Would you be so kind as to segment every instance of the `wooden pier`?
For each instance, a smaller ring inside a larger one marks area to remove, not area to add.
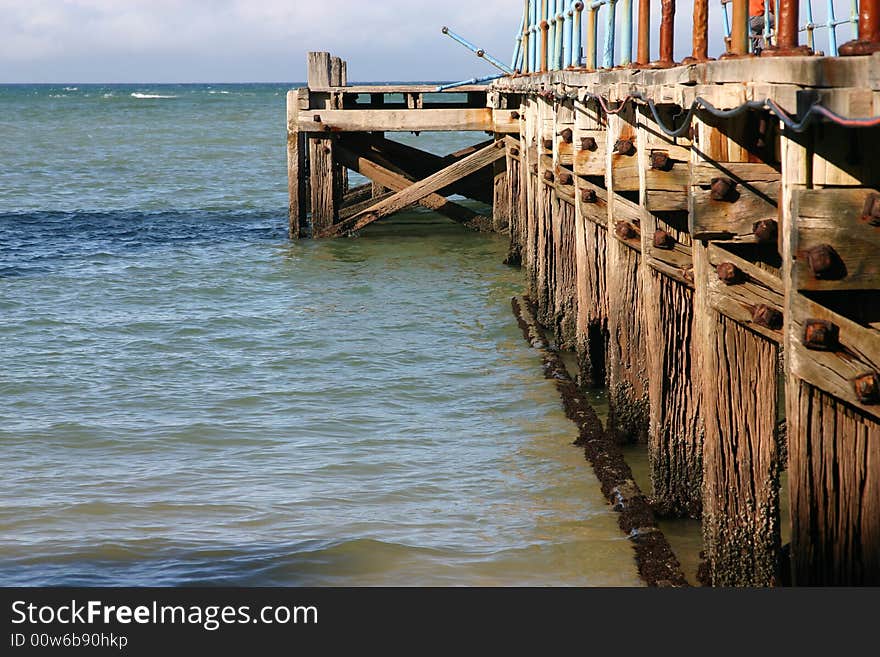
[[[645,442],[649,451],[655,513],[702,518],[707,582],[716,585],[768,586],[791,580],[796,585],[880,584],[880,128],[830,120],[827,114],[797,126],[814,105],[843,118],[880,116],[880,54],[846,57],[746,57],[661,68],[556,71],[505,77],[490,85],[450,89],[448,103],[431,86],[347,87],[343,62],[317,52],[309,58],[309,88],[289,92],[288,113],[291,237],[346,235],[413,204],[422,204],[466,225],[510,232],[510,262],[521,262],[538,319],[563,347],[577,351],[581,387],[607,386],[610,403],[609,433],[621,442]],[[439,130],[486,132],[470,149],[440,157],[394,142],[385,132]],[[447,198],[455,193],[494,205],[491,219]],[[366,176],[372,184],[348,190],[346,169]],[[787,479],[791,511],[784,515],[779,493]],[[782,525],[790,527],[790,546],[782,546]]]

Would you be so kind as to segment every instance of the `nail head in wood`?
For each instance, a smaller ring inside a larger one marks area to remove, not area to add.
[[[743,282],[745,278],[743,271],[730,262],[722,262],[715,268],[719,279],[727,285],[734,285]]]
[[[872,405],[880,403],[880,374],[873,372],[862,375],[854,380],[854,386],[856,395],[861,404]]]
[[[761,304],[753,309],[752,317],[754,323],[772,330],[780,330],[783,325],[783,316],[781,312],[764,304]]]
[[[660,229],[655,231],[653,238],[653,244],[655,248],[665,250],[672,250],[675,244],[675,241],[667,231]]]
[[[773,243],[777,242],[778,232],[778,223],[774,220],[763,220],[754,224],[753,233],[759,243]]]
[[[627,240],[635,238],[637,234],[633,225],[628,222],[622,221],[616,224],[615,231],[616,234],[620,239]]]
[[[832,351],[837,348],[839,341],[839,327],[828,320],[809,319],[805,322],[803,339],[803,343],[805,347],[812,350],[827,351]]]
[[[727,201],[732,199],[737,184],[731,179],[726,177],[716,177],[711,180],[710,187],[710,198],[715,201]]]
[[[843,264],[839,255],[831,245],[825,244],[821,244],[809,249],[806,253],[808,265],[816,279],[835,279],[843,277]]]
[[[880,226],[880,194],[872,193],[866,197],[862,219],[872,226]]]

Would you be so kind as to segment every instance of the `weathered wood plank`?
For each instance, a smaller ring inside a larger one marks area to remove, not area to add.
[[[331,87],[331,56],[329,52],[309,52],[307,55],[307,82],[310,89],[315,90],[321,88]]]
[[[299,95],[297,91],[289,91],[287,97],[287,120],[288,126],[287,147],[289,214],[289,237],[294,240],[302,236],[306,228],[306,221],[309,203],[307,187],[307,147],[305,135],[296,130],[290,130],[290,126],[295,126],[297,114],[299,110]]]
[[[691,232],[696,239],[725,238],[736,236],[749,237],[753,235],[755,224],[764,220],[777,220],[779,187],[778,183],[748,182],[738,186],[729,200],[714,200],[711,196],[711,190],[700,187],[694,187]]]
[[[792,250],[796,260],[793,270],[794,283],[797,289],[817,291],[880,289],[880,227],[872,226],[862,219],[867,198],[878,195],[877,190],[861,188],[829,189],[803,190],[795,194],[794,201],[797,221]],[[818,276],[809,263],[811,249],[830,246],[833,250],[828,261],[830,268],[826,271],[819,269]]]
[[[403,171],[394,169],[392,165],[384,166],[380,163],[362,155],[357,155],[343,147],[338,149],[337,153],[341,163],[373,181],[374,184],[393,191],[389,193],[383,193],[364,203],[359,205],[356,212],[343,212],[339,218],[347,222],[354,217],[367,211],[376,204],[389,200],[394,194],[410,187],[416,180],[408,176]],[[478,227],[487,223],[487,219],[479,214],[436,193],[431,193],[416,201],[421,205],[437,212],[459,223],[463,223]]]
[[[404,209],[457,180],[491,164],[505,155],[503,142],[496,142],[434,174],[401,190],[392,196],[325,232],[326,236],[332,236],[359,230],[379,219]]]
[[[494,132],[494,124],[492,110],[488,108],[478,109],[436,109],[402,110],[384,109],[312,110],[301,113],[298,118],[298,130],[311,133],[334,132],[365,132],[374,131],[397,132],[428,131],[479,131]]]
[[[313,236],[318,237],[337,221],[341,200],[342,193],[338,171],[334,156],[335,141],[331,138],[326,138],[311,136],[308,138],[311,199],[311,219]]]

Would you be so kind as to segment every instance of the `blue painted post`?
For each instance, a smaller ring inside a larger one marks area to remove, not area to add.
[[[830,55],[834,57],[838,57],[838,50],[836,34],[836,26],[833,0],[827,0],[827,20],[829,45]]]
[[[576,68],[580,68],[581,62],[582,34],[582,22],[583,2],[578,1],[574,3],[574,17],[573,34],[571,56],[571,65]]]
[[[633,15],[632,0],[622,0],[621,37],[621,42],[620,46],[621,52],[620,64],[625,65],[631,64],[632,59],[632,23]]]
[[[725,39],[729,39],[731,36],[731,30],[730,19],[729,14],[727,8],[727,4],[722,4],[723,23],[724,35]],[[778,13],[778,6],[777,11]]]
[[[859,32],[858,19],[859,9],[858,0],[851,0],[851,12],[850,19],[852,30],[852,39],[855,40],[859,38]]]
[[[807,0],[806,5],[806,12],[807,20],[805,28],[807,36],[807,44],[809,48],[815,52],[814,35],[814,27],[812,11],[812,4],[811,0]]]
[[[615,33],[616,5],[617,0],[608,0],[608,12],[606,18],[606,23],[605,42],[603,56],[603,68],[614,68]]]
[[[597,44],[597,36],[598,8],[601,4],[593,2],[588,9],[588,19],[586,41],[586,64],[589,69],[594,70],[598,69]]]
[[[548,39],[548,69],[552,70],[556,68],[556,8],[557,0],[548,0],[547,16],[544,17],[548,22],[549,26]]]
[[[766,48],[770,46],[771,27],[770,18],[771,15],[770,10],[770,2],[765,0],[764,5],[764,12],[763,47]]]
[[[554,68],[559,69],[563,68],[562,62],[563,62],[564,37],[565,31],[564,18],[566,13],[561,8],[563,3],[560,0],[559,5],[560,10],[556,17],[556,45],[554,51],[556,59],[554,63]]]
[[[530,34],[529,41],[529,72],[536,72],[536,56],[538,44],[537,26],[538,22],[537,17],[537,4],[538,0],[530,0],[530,25],[529,30]]]

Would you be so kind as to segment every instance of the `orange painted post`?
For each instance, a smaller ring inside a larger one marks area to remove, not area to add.
[[[861,0],[859,11],[859,38],[840,46],[839,55],[861,55],[880,51],[880,0]]]
[[[637,55],[636,60],[638,64],[648,64],[650,61],[650,4],[651,0],[639,0],[638,17]]]

